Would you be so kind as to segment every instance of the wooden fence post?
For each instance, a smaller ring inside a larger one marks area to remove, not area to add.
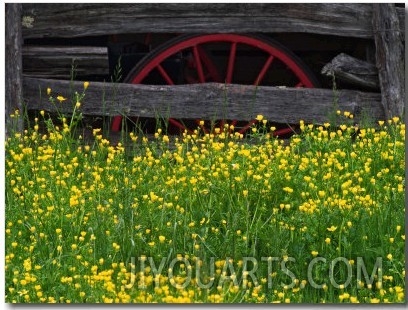
[[[11,125],[17,126],[13,128],[21,132],[23,128],[23,119],[19,118],[15,124],[9,116],[17,110],[23,113],[22,96],[22,26],[21,19],[22,5],[19,3],[5,3],[5,41],[6,45],[5,54],[5,122],[6,138],[9,132],[7,132]]]
[[[404,81],[404,59],[402,35],[400,31],[396,9],[394,4],[387,4],[373,3],[373,15],[372,20],[375,44],[376,48],[376,65],[378,70],[380,86],[382,97],[382,102],[386,119],[396,116],[402,117],[404,113],[404,102],[405,98]]]

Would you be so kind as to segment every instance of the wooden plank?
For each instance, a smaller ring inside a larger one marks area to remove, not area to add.
[[[124,33],[203,33],[230,32],[264,32],[268,33],[287,32],[311,33],[350,37],[373,38],[371,21],[372,11],[372,4],[326,3],[177,3],[127,3],[123,4],[71,3],[46,4],[42,3],[23,3],[23,18],[24,23],[23,34],[24,38],[64,37],[74,37],[104,35]],[[405,14],[404,9],[398,7],[399,17],[404,22]]]
[[[386,120],[396,116],[402,117],[404,111],[405,87],[404,60],[404,47],[401,38],[402,34],[400,30],[399,22],[395,8],[392,4],[383,4],[375,3],[373,6],[373,27],[376,49],[376,63],[379,73],[379,78],[382,97],[382,104],[384,108]]]
[[[345,81],[363,87],[369,88],[373,90],[379,90],[379,86],[378,71],[375,65],[355,58],[346,54],[342,53],[334,58],[327,64],[322,68],[321,73],[328,76],[333,76],[337,79]]]
[[[25,76],[36,77],[62,79],[70,79],[72,75],[72,66],[75,65],[75,75],[77,79],[89,76],[93,76],[96,80],[99,77],[105,77],[109,75],[109,69],[108,52],[106,47],[78,46],[41,46],[23,45],[23,72]]]
[[[22,9],[21,4],[15,4],[7,3],[5,6],[5,13],[7,17],[5,24],[5,57],[7,60],[5,63],[5,114],[6,118],[5,123],[6,135],[7,137],[9,129],[20,131],[23,129],[23,122],[21,118],[18,119],[10,118],[9,115],[14,113],[18,109],[22,115],[23,111],[22,107],[22,57],[21,52],[22,38],[21,15]]]
[[[307,122],[323,123],[328,120],[334,109],[353,112],[356,116],[356,122],[362,113],[371,117],[375,120],[384,118],[380,94],[342,90],[338,91],[337,105],[332,104],[336,100],[335,95],[331,90],[320,89],[266,87],[260,87],[241,85],[228,85],[216,83],[169,86],[122,84],[92,82],[86,92],[85,98],[82,103],[81,111],[86,115],[120,115],[148,117],[198,118],[203,119],[229,119],[248,120],[254,118],[258,114],[263,114],[269,121],[278,122],[297,123],[302,119]],[[58,108],[61,113],[70,113],[72,109],[72,104],[65,103],[50,104],[45,94],[48,87],[52,89],[53,96],[61,95],[70,98],[75,91],[81,93],[83,89],[83,83],[55,80],[24,78],[24,96],[28,109],[54,111]]]

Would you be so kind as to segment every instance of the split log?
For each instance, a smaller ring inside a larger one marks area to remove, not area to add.
[[[383,4],[375,3],[373,6],[373,29],[376,48],[376,63],[379,73],[379,78],[382,97],[382,106],[383,104],[386,120],[395,116],[402,117],[404,112],[405,86],[404,48],[402,40],[402,34],[400,30],[400,24],[394,4]]]
[[[332,3],[159,3],[128,3],[124,4],[70,3],[47,4],[41,3],[23,3],[25,27],[23,29],[23,38],[70,37],[93,36],[126,33],[182,33],[255,32],[278,33],[285,32],[294,33],[310,33],[348,37],[373,38],[371,21],[372,13],[372,4]],[[398,8],[399,18],[404,21],[405,14],[404,9]]]
[[[333,76],[337,79],[341,80],[363,87],[378,91],[379,87],[378,71],[375,65],[358,59],[343,53],[341,53],[333,59],[327,64],[322,68],[321,73],[328,76]]]
[[[106,47],[78,46],[41,46],[23,45],[23,75],[32,77],[62,79],[71,79],[73,73],[76,79],[83,79],[91,76],[97,80],[109,76],[109,70],[108,51]]]
[[[368,115],[375,120],[384,119],[380,94],[346,90],[341,90],[336,94],[326,89],[300,88],[291,88],[228,84],[211,83],[169,86],[91,82],[81,106],[81,110],[84,115],[119,115],[149,117],[162,117],[202,119],[228,119],[249,120],[262,113],[268,121],[295,124],[302,120],[311,123],[326,123],[337,109],[354,113],[357,121],[361,115]],[[28,109],[36,110],[57,111],[67,114],[72,112],[72,104],[65,103],[50,104],[46,95],[46,89],[51,87],[54,98],[59,95],[70,98],[75,91],[82,93],[84,85],[80,82],[72,82],[68,81],[24,78],[24,96]]]
[[[5,13],[7,17],[5,23],[5,57],[7,60],[5,63],[5,95],[6,135],[7,136],[8,129],[22,131],[23,127],[23,122],[21,118],[18,119],[10,118],[9,115],[14,113],[18,109],[22,115],[23,111],[22,106],[22,56],[21,54],[22,38],[21,13],[22,9],[21,4],[5,3]]]

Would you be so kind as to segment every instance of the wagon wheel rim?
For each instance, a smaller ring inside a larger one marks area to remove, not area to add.
[[[214,82],[229,84],[233,83],[259,85],[280,86],[313,88],[318,86],[317,80],[305,64],[295,55],[277,42],[269,38],[257,35],[227,34],[207,34],[203,35],[181,35],[163,44],[145,56],[130,72],[124,81],[133,84],[145,84],[150,75],[154,73],[162,79],[162,83],[169,85]],[[234,74],[243,63],[241,55],[249,50],[263,53],[260,63],[254,75],[248,78],[244,83],[236,81]],[[177,81],[165,67],[163,62],[181,53],[186,66],[190,70],[189,74],[183,73],[183,81]],[[275,81],[266,81],[275,64],[286,69],[285,77],[289,79],[289,85],[269,85]],[[183,132],[187,130],[190,134],[199,127],[206,133],[211,132],[207,120],[205,125],[200,125],[200,120],[195,120],[195,127],[191,128],[180,120],[170,118],[169,123],[178,128]],[[223,64],[224,68],[220,69],[212,54],[211,48],[208,52],[208,46],[219,44],[225,48],[226,57]],[[236,131],[241,134],[245,133],[252,126],[257,123],[256,118],[240,124]],[[119,116],[113,119],[112,130],[118,132],[123,117]],[[273,132],[275,136],[284,135],[292,130],[284,128]],[[227,118],[218,120],[218,127],[222,127]],[[229,120],[229,124],[236,125],[239,120]]]

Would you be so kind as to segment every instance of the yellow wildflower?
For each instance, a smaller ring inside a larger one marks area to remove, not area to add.
[[[56,99],[61,102],[66,101],[64,100],[68,99],[60,95],[59,96],[58,95]]]

